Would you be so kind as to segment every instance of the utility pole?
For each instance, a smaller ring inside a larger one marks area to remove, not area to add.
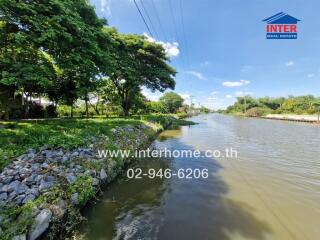
[[[244,105],[245,107],[244,112],[245,114],[247,110],[245,109],[247,109],[246,96],[244,96]]]
[[[192,103],[193,105],[192,100],[194,96],[191,95],[190,98],[190,109],[192,109]]]

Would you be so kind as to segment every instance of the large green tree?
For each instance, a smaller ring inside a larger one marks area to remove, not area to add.
[[[179,94],[172,92],[166,92],[160,99],[160,101],[165,107],[169,113],[175,113],[182,105],[184,100],[183,99]]]
[[[32,86],[27,91],[39,93],[38,85],[44,90],[50,94],[48,95],[58,101],[61,98],[70,105],[79,97],[88,100],[88,93],[94,86],[98,80],[99,70],[100,66],[104,64],[108,54],[107,49],[104,45],[108,44],[106,35],[101,32],[102,27],[106,24],[105,20],[98,18],[92,6],[85,0],[52,0],[48,1],[40,0],[26,1],[6,0],[2,0],[0,4],[1,38],[1,51],[0,55],[1,71],[1,76],[0,83],[9,86],[15,86],[18,88],[28,86]],[[54,65],[60,69],[59,76],[55,76],[56,72],[52,65]],[[67,88],[71,93],[69,94],[64,93]],[[13,53],[11,57],[7,57],[7,55]]]
[[[119,96],[120,104],[123,110],[125,116],[129,115],[129,111],[138,99],[141,91],[141,87],[145,87],[154,91],[156,90],[163,91],[169,88],[174,90],[175,84],[174,78],[176,71],[168,63],[169,60],[162,45],[148,41],[145,37],[140,35],[122,34],[118,33],[114,28],[105,28],[104,31],[111,37],[113,42],[111,45],[112,47],[110,60],[103,70],[103,75],[108,77],[115,87],[117,95]]]

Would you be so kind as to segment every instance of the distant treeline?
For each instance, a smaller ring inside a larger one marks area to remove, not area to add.
[[[293,96],[273,98],[269,97],[257,98],[250,96],[238,97],[236,102],[225,110],[220,110],[220,112],[231,114],[243,114],[249,116],[260,116],[265,115],[270,113],[277,114],[314,114],[318,112],[320,107],[320,98],[312,95],[307,95],[305,96]]]

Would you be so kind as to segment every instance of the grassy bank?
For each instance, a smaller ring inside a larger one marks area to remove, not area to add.
[[[49,120],[42,120],[11,122],[0,122],[0,171],[8,164],[12,162],[13,158],[22,154],[31,148],[37,150],[44,146],[51,148],[57,148],[72,149],[78,147],[87,145],[93,136],[102,135],[110,136],[112,128],[127,125],[135,125],[143,123],[152,123],[161,127],[166,125],[170,122],[177,125],[190,125],[195,123],[192,122],[166,115],[145,115],[143,116],[135,116],[131,118],[118,118],[106,119],[102,118],[86,119],[71,119]]]
[[[0,217],[4,222],[0,224],[0,238],[9,240],[16,236],[31,236],[37,225],[35,217],[41,211],[50,212],[50,223],[48,239],[55,239],[63,236],[75,227],[81,218],[80,210],[90,199],[94,198],[99,190],[99,186],[105,181],[103,175],[107,178],[107,182],[112,181],[131,160],[121,158],[97,158],[93,155],[88,158],[81,154],[88,151],[92,153],[98,149],[128,149],[133,150],[147,147],[159,132],[171,124],[176,125],[189,125],[194,123],[189,121],[178,119],[172,116],[150,115],[123,119],[119,118],[109,119],[66,119],[46,121],[1,122],[1,165],[6,167],[1,174],[14,174],[14,179],[18,179],[24,183],[20,177],[22,171],[27,171],[36,168],[26,179],[35,179],[39,176],[43,176],[44,182],[53,181],[53,186],[44,190],[40,190],[40,194],[34,199],[25,203],[17,205],[13,202],[0,204]],[[17,157],[26,152],[30,148],[36,150],[36,154],[27,155],[26,160],[15,161]],[[59,161],[64,156],[73,156],[76,150],[76,157],[65,162]],[[30,184],[30,189],[38,189],[40,183],[33,180]],[[50,155],[60,152],[64,155],[47,157],[48,150]],[[8,179],[9,175],[2,175],[0,179]],[[0,182],[2,187],[9,183]]]
[[[177,119],[167,115],[146,115],[144,116],[135,116],[131,118],[119,118],[105,119],[101,118],[85,119],[65,119],[45,120],[0,122],[0,171],[14,159],[12,158],[22,154],[31,148],[37,150],[44,146],[51,148],[57,148],[72,149],[78,147],[87,145],[90,141],[92,137],[102,134],[110,136],[112,128],[126,125],[130,125],[134,126],[138,124],[151,122],[160,126],[164,126],[171,120],[173,124],[180,125],[190,125],[194,123],[181,119]]]
[[[37,150],[41,147],[46,146],[50,148],[60,148],[70,149],[86,145],[90,141],[91,137],[101,134],[110,135],[110,130],[115,127],[129,124],[135,125],[142,121],[131,119],[80,119],[76,120],[66,119],[60,120],[49,120],[39,121],[17,122],[0,122],[0,171],[5,166],[11,162],[13,157],[21,155],[30,148]]]

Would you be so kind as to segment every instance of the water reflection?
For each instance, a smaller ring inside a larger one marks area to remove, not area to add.
[[[149,168],[162,169],[171,168],[174,172],[181,168],[207,168],[210,174],[208,179],[179,179],[175,177],[166,180],[158,178],[152,179],[147,178],[128,180],[124,177],[107,188],[100,202],[86,209],[85,214],[88,218],[88,223],[79,231],[87,239],[198,239],[231,240],[254,239],[259,240],[284,239],[316,239],[320,234],[316,223],[319,222],[319,185],[318,181],[319,165],[313,164],[319,155],[318,145],[320,129],[302,125],[291,125],[286,123],[253,119],[243,119],[209,114],[206,118],[200,116],[194,120],[201,124],[164,131],[152,147],[159,149],[184,150],[222,149],[231,146],[240,151],[240,161],[232,163],[216,159],[202,158],[147,159],[136,162],[135,166],[147,171]],[[300,155],[308,150],[306,157],[301,161]],[[300,138],[296,140],[296,134],[291,131],[298,131]],[[311,137],[313,138],[312,143],[305,140]],[[305,223],[306,218],[311,220]],[[278,144],[281,148],[275,148]]]
[[[152,223],[152,212],[161,204],[161,200],[164,193],[168,188],[168,182],[163,179],[158,178],[152,179],[132,179],[128,180],[125,175],[117,181],[113,183],[105,190],[103,195],[98,203],[87,207],[84,211],[84,214],[89,219],[81,228],[81,235],[85,234],[85,239],[125,239],[132,238],[139,234],[140,225],[144,227],[144,231],[152,233],[156,230]],[[141,160],[131,167],[138,167],[145,171],[151,168],[157,169],[170,167],[165,161],[159,161],[156,159],[149,159],[147,160]]]

